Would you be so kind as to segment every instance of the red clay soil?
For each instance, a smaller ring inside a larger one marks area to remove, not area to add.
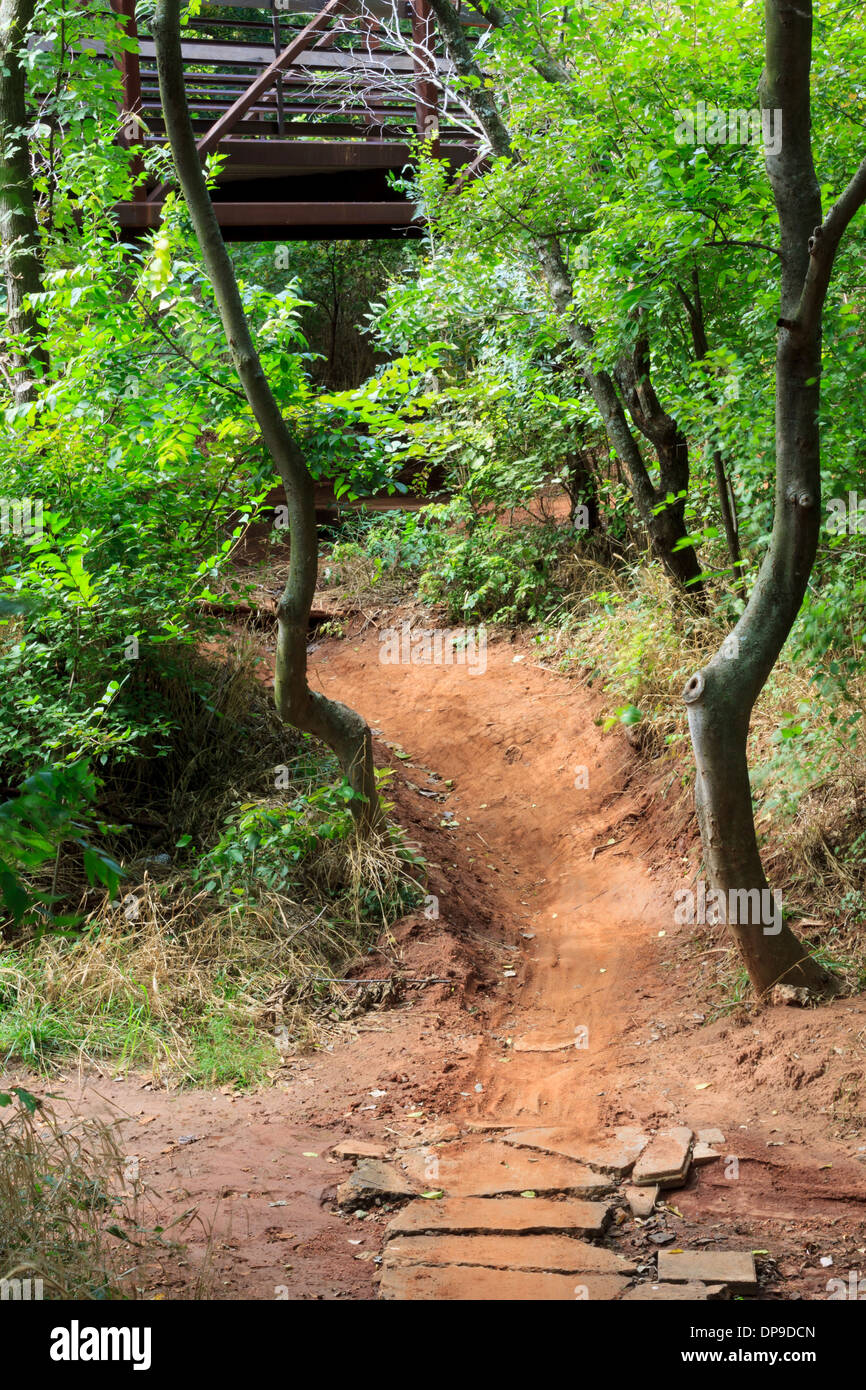
[[[717,1127],[725,1134],[724,1162],[697,1169],[650,1224],[619,1219],[610,1241],[648,1272],[664,1244],[759,1250],[762,1298],[827,1298],[827,1279],[866,1269],[866,1111],[862,1094],[866,1001],[845,998],[820,1009],[740,1009],[708,1022],[706,973],[722,943],[674,922],[674,893],[695,861],[692,833],[671,812],[620,731],[601,734],[597,698],[578,683],[541,668],[530,644],[503,639],[490,642],[484,674],[464,665],[382,664],[376,629],[319,643],[311,656],[311,683],[360,709],[377,732],[377,759],[394,768],[395,814],[430,862],[429,893],[438,899],[439,920],[413,913],[358,973],[376,976],[398,968],[409,982],[397,1006],[362,1015],[331,1048],[284,1065],[273,1087],[254,1095],[151,1089],[146,1081],[88,1075],[51,1084],[80,1110],[120,1109],[126,1152],[138,1156],[152,1206],[142,1217],[188,1243],[184,1263],[170,1257],[147,1274],[147,1297],[372,1299],[387,1208],[343,1215],[333,1202],[335,1187],[353,1168],[328,1152],[341,1139],[371,1139],[388,1147],[450,1139],[480,1124],[565,1125],[594,1137],[619,1125]],[[428,977],[447,977],[449,984],[411,985]]]

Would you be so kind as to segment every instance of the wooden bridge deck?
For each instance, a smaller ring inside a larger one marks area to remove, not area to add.
[[[226,240],[320,239],[419,235],[421,228],[414,205],[388,179],[404,172],[420,134],[457,171],[473,172],[477,153],[474,135],[458,107],[448,101],[443,80],[448,68],[426,0],[238,0],[216,0],[184,28],[183,53],[187,92],[202,157],[215,149],[226,158],[212,197]],[[138,33],[135,0],[111,0],[138,48],[122,58],[123,104],[120,140],[144,148],[166,142],[153,43],[144,26]],[[116,206],[121,226],[132,232],[158,225],[166,188],[141,181],[134,201]],[[462,18],[467,25],[482,26],[482,18],[464,5]]]

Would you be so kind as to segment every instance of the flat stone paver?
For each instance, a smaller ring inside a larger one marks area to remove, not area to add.
[[[395,1266],[384,1270],[379,1288],[379,1297],[384,1300],[483,1301],[506,1301],[518,1303],[525,1301],[609,1301],[617,1298],[628,1285],[625,1278],[609,1275],[567,1275],[453,1266],[431,1267],[417,1266],[405,1267]]]
[[[473,1119],[466,1122],[465,1129],[470,1133],[479,1133],[504,1132],[518,1127],[520,1122],[516,1120],[502,1122],[488,1119]]]
[[[378,1197],[389,1198],[411,1197],[417,1195],[417,1189],[411,1185],[397,1166],[374,1159],[362,1159],[353,1172],[337,1189],[336,1200],[340,1207],[362,1206]]]
[[[610,1204],[570,1199],[559,1201],[542,1198],[527,1199],[518,1197],[492,1198],[470,1197],[411,1202],[395,1215],[386,1228],[386,1236],[432,1233],[473,1234],[520,1234],[525,1235],[562,1233],[589,1236],[602,1234],[612,1213]]]
[[[661,1284],[643,1283],[627,1291],[620,1301],[706,1301],[710,1299],[718,1299],[724,1291],[724,1286],[692,1282],[684,1284],[666,1283]]]
[[[543,1271],[555,1273],[617,1274],[626,1275],[635,1271],[635,1264],[605,1248],[563,1235],[443,1235],[394,1236],[386,1245],[383,1254],[383,1265],[460,1265],[523,1271]]]
[[[504,1142],[523,1148],[532,1148],[574,1159],[602,1172],[623,1176],[630,1172],[636,1161],[649,1142],[649,1137],[635,1127],[621,1127],[612,1135],[599,1140],[580,1137],[575,1130],[564,1126],[557,1126],[514,1131],[504,1136]]]
[[[364,1140],[344,1140],[333,1146],[330,1153],[339,1158],[369,1158],[379,1160],[383,1160],[387,1157],[388,1149],[383,1145]]]
[[[499,1141],[493,1141],[453,1153],[450,1147],[447,1154],[427,1149],[409,1150],[402,1157],[408,1178],[417,1184],[423,1183],[424,1190],[438,1189],[453,1197],[518,1195],[528,1190],[541,1197],[560,1193],[578,1197],[591,1198],[604,1195],[612,1189],[610,1181],[590,1168],[560,1155],[540,1154],[536,1157]],[[435,1169],[431,1163],[431,1156],[436,1158]]]
[[[652,1138],[635,1164],[632,1174],[632,1181],[636,1186],[657,1185],[663,1188],[682,1185],[687,1175],[691,1156],[693,1133],[689,1128],[681,1126],[660,1131]]]
[[[750,1252],[707,1250],[678,1251],[660,1250],[658,1257],[658,1272],[659,1282],[667,1281],[680,1283],[697,1282],[725,1284],[734,1292],[755,1292],[758,1286],[754,1257]]]
[[[692,1156],[692,1163],[696,1166],[702,1166],[721,1159],[721,1154],[707,1143],[699,1142],[694,1145]]]
[[[725,1142],[725,1137],[721,1130],[717,1128],[706,1128],[696,1130],[696,1141],[710,1145],[723,1145]]]

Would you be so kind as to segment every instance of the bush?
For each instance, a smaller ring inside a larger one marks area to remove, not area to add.
[[[445,602],[452,620],[507,622],[542,621],[563,597],[553,575],[560,557],[574,537],[565,529],[552,524],[520,523],[508,526],[492,517],[479,518],[455,508],[446,510],[447,517],[458,524],[439,533],[434,563],[420,576],[419,593],[423,599]]]

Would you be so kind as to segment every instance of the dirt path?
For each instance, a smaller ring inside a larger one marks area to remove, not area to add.
[[[851,1082],[853,1113],[844,1115],[834,1097],[862,1062],[866,1014],[861,1000],[841,1000],[821,1012],[775,1009],[707,1025],[693,988],[692,929],[673,924],[674,832],[636,776],[640,764],[620,734],[601,736],[595,696],[535,664],[532,647],[504,640],[490,643],[484,674],[466,667],[381,663],[378,635],[370,630],[362,637],[316,643],[311,658],[312,683],[359,708],[375,729],[380,760],[392,766],[398,815],[428,857],[433,905],[400,925],[384,957],[370,957],[371,974],[396,963],[408,978],[448,978],[452,983],[408,991],[399,1007],[367,1015],[324,1053],[289,1062],[273,1088],[256,1095],[159,1091],[138,1080],[88,1075],[57,1086],[77,1109],[122,1111],[124,1142],[140,1165],[155,1218],[189,1244],[185,1266],[168,1259],[149,1270],[142,1286],[149,1296],[197,1296],[259,1298],[620,1297],[632,1281],[652,1278],[659,1250],[671,1245],[762,1251],[761,1297],[826,1297],[827,1255],[841,1272],[866,1263],[863,1212],[866,1120]],[[722,1127],[724,1160],[692,1171],[687,1186],[645,1222],[633,1219],[617,1185],[640,1151],[633,1138],[673,1126]],[[409,1189],[444,1191],[437,1201],[335,1200],[354,1163],[332,1147],[346,1140],[374,1145]],[[676,849],[682,869],[690,847],[680,839]]]
[[[454,783],[446,805],[458,828],[445,834],[459,839],[469,860],[495,876],[495,899],[503,941],[502,970],[516,970],[498,988],[501,1016],[492,1020],[494,1036],[483,1039],[477,1063],[478,1100],[464,1109],[492,1120],[571,1124],[593,1134],[610,1108],[603,1080],[621,1039],[648,946],[669,923],[670,909],[639,861],[606,846],[612,805],[623,816],[620,792],[631,756],[621,742],[602,745],[594,721],[596,711],[588,693],[533,665],[531,655],[507,642],[490,644],[485,674],[472,674],[465,666],[379,665],[375,640],[368,639],[361,651],[349,645],[329,647],[313,660],[324,691],[330,687],[369,716],[372,725],[409,754],[408,778],[416,762]],[[518,1051],[535,1037],[570,1042],[566,1051]],[[448,865],[442,850],[442,869],[447,879],[438,903],[441,917],[449,918]],[[578,1028],[586,1046],[574,1047]]]

